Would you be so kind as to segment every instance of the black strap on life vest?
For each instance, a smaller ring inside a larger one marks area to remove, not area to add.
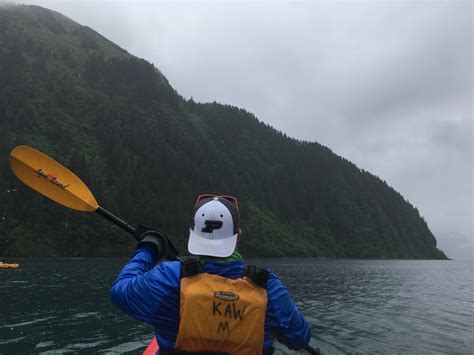
[[[181,263],[182,267],[181,278],[186,277],[191,277],[199,274],[205,272],[202,266],[199,262],[196,256],[183,256],[178,259],[182,262]]]
[[[257,285],[262,288],[266,289],[267,285],[270,275],[268,270],[264,268],[259,268],[254,265],[246,265],[244,272],[244,276],[246,276],[251,280]]]
[[[270,275],[268,270],[264,268],[259,268],[254,265],[246,265],[245,267],[243,276],[247,277],[254,283],[258,286],[266,289],[268,281]],[[193,256],[183,256],[178,259],[181,261],[182,267],[181,278],[186,277],[191,277],[205,272],[202,266],[198,261],[197,257]]]

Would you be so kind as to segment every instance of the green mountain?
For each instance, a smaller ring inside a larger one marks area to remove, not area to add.
[[[145,60],[136,58],[91,29],[76,23],[58,13],[36,6],[3,6],[0,12],[0,256],[127,256],[134,247],[133,239],[96,215],[72,211],[47,200],[25,186],[14,177],[8,166],[8,154],[15,145],[25,144],[45,152],[78,174],[91,189],[101,205],[127,220],[161,228],[170,234],[180,250],[185,251],[188,230],[195,197],[201,193],[233,194],[239,197],[244,233],[239,250],[246,256],[317,256],[363,258],[447,258],[436,246],[436,240],[416,208],[383,181],[317,143],[295,140],[265,124],[243,109],[217,103],[197,103],[183,98],[173,89],[160,71]]]

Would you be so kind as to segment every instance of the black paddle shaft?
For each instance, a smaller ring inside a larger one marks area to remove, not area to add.
[[[305,350],[309,352],[311,354],[321,355],[320,349],[318,348],[316,348],[316,349],[309,345],[308,344],[305,348]]]
[[[105,218],[131,234],[135,237],[136,229],[125,221],[114,215],[108,211],[103,208],[99,206],[96,210],[97,213]]]

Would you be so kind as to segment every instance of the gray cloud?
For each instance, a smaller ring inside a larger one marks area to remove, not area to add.
[[[59,2],[35,1],[35,3],[57,10],[77,21],[93,28],[132,53],[154,63],[181,94],[199,101],[217,101],[242,107],[256,114],[258,118],[295,137],[319,142],[385,180],[417,206],[448,255],[456,258],[471,256],[472,240],[473,200],[472,112],[472,3],[468,1],[441,1],[317,2],[157,3]]]

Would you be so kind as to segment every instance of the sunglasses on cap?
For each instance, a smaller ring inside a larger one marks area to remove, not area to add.
[[[226,195],[221,195],[207,194],[203,194],[198,196],[196,202],[195,206],[197,206],[202,200],[210,198],[221,198],[226,200],[232,203],[237,209],[238,210],[239,209],[238,204],[237,198],[232,196]]]

